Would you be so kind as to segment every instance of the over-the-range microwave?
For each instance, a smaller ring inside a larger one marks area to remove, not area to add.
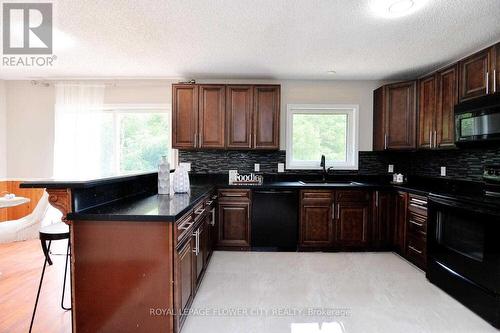
[[[488,142],[500,140],[500,93],[489,95],[472,100],[463,102],[456,105],[454,109],[455,117],[455,142],[457,145],[469,143],[482,142]]]

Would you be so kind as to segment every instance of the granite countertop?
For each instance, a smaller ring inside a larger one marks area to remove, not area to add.
[[[215,189],[215,185],[204,185],[200,186],[191,186],[190,193],[177,193],[173,195],[156,195],[142,196],[100,206],[73,213],[68,214],[68,220],[98,220],[121,221],[174,221],[182,216],[205,196]]]

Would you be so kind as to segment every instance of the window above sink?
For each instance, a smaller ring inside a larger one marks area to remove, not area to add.
[[[332,104],[287,104],[286,140],[286,169],[321,169],[320,162],[321,155],[326,155],[326,167],[332,167],[338,170],[358,170],[358,105]]]

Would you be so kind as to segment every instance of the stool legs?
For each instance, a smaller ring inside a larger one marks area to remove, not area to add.
[[[47,249],[45,241],[42,241],[42,248],[45,255],[45,259],[39,284],[36,299],[34,308],[30,324],[29,332],[31,333],[32,332],[32,328],[34,321],[35,316],[40,294],[42,284],[46,267],[47,263],[50,261],[49,265],[53,265],[49,258],[48,253],[50,251],[51,241],[49,241],[49,244]]]
[[[70,256],[70,241],[68,238],[68,243],[67,247],[66,258],[65,267],[63,285],[62,295],[61,304],[61,308],[65,310],[71,310],[71,307],[68,308],[64,306],[64,302],[65,290],[66,281],[68,265],[68,260]]]
[[[41,244],[42,250],[49,265],[51,265],[53,264],[49,254],[50,252],[50,247],[51,241],[49,241],[49,246],[47,249],[47,245],[46,240],[42,239],[41,240]]]

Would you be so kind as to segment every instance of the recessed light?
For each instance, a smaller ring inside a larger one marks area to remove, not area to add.
[[[388,9],[389,12],[399,14],[403,13],[411,9],[414,5],[414,1],[412,0],[398,0],[391,4]]]
[[[329,74],[336,74],[336,71],[334,70],[330,70],[326,72]]]

